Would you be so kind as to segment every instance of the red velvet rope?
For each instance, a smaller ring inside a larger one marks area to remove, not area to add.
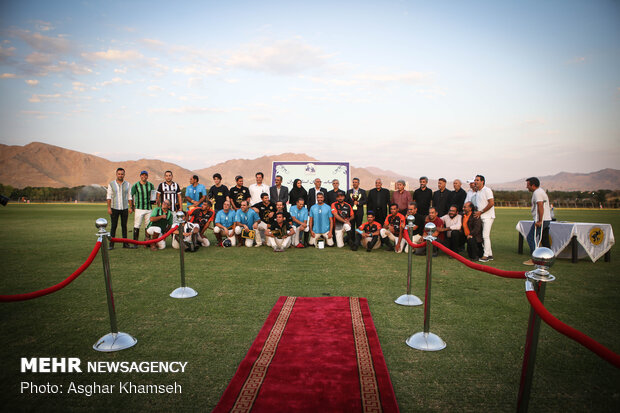
[[[28,300],[40,297],[57,291],[65,287],[69,284],[85,271],[90,265],[99,251],[102,243],[98,241],[85,262],[72,274],[63,281],[51,287],[44,289],[24,294],[6,295],[0,295],[0,302],[11,302]]]
[[[447,247],[437,241],[433,241],[432,244],[440,249],[447,254],[451,256],[464,264],[469,267],[476,270],[485,272],[502,277],[509,278],[516,278],[525,279],[525,271],[510,271],[498,269],[491,267],[475,263],[465,258],[451,250]]]
[[[409,236],[408,232],[405,228],[403,231],[403,237],[412,248],[420,248],[425,246],[427,242],[423,242],[418,244],[414,244],[411,240]]]
[[[126,243],[130,243],[140,245],[147,245],[159,242],[169,236],[178,227],[178,225],[174,225],[168,232],[164,234],[160,237],[159,238],[147,241],[139,241],[130,239],[122,238],[111,238],[110,241],[113,242]]]
[[[620,369],[620,356],[583,333],[565,324],[553,316],[544,306],[540,301],[537,295],[534,291],[526,291],[526,295],[529,302],[532,307],[539,316],[544,321],[555,330],[576,341],[596,354],[603,359],[612,364],[616,367]]]

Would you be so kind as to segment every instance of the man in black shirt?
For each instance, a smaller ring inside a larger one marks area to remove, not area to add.
[[[262,239],[260,231],[264,231],[268,229],[270,223],[275,216],[276,209],[276,205],[269,200],[269,195],[266,193],[261,193],[261,202],[253,205],[252,208],[256,211],[258,215],[261,220],[255,232],[255,239],[257,247],[262,245]]]
[[[273,248],[274,252],[282,252],[291,245],[292,236],[295,232],[286,220],[282,212],[275,213],[275,220],[270,223],[269,227],[264,231],[267,238],[267,244]]]
[[[222,177],[219,173],[215,173],[213,176],[214,185],[209,188],[208,194],[208,198],[211,202],[216,213],[223,208],[223,204],[226,200],[230,200],[229,197],[229,191],[227,187],[221,183]]]
[[[463,206],[467,195],[466,191],[462,189],[462,183],[458,178],[453,181],[454,192],[453,190],[452,195],[451,205],[456,205],[458,213],[462,213]]]
[[[371,210],[367,214],[367,222],[365,223],[356,230],[356,237],[354,245],[350,248],[354,251],[357,250],[360,244],[366,248],[367,252],[371,252],[377,243],[380,237],[380,231],[382,227],[375,220],[374,214]]]
[[[332,190],[327,192],[326,197],[325,203],[330,206],[335,202],[337,201],[337,195],[340,190],[339,187],[339,180],[337,179],[333,179],[331,183],[333,188]]]
[[[354,238],[353,228],[351,224],[351,218],[353,214],[352,208],[345,200],[345,196],[344,191],[339,190],[336,195],[337,201],[331,204],[332,212],[334,223],[334,231],[337,247],[341,249],[344,245],[344,235],[346,232],[349,236],[348,242],[350,246],[353,242]]]
[[[425,222],[425,216],[418,213],[416,201],[409,202],[406,219],[409,215],[413,215],[415,218],[413,229],[413,237],[411,237],[411,241],[415,244],[422,242],[422,235],[424,230]],[[405,247],[404,251],[408,252],[409,245],[407,244]],[[403,230],[408,232],[408,227]]]
[[[276,216],[279,213],[283,214],[284,218],[285,221],[292,227],[293,223],[291,215],[285,208],[285,202],[283,201],[278,201],[274,203],[276,207],[275,215],[272,217],[271,222],[275,222]]]
[[[418,213],[425,216],[428,215],[428,212],[431,205],[433,191],[427,187],[428,182],[428,178],[426,176],[422,176],[419,180],[420,184],[420,188],[416,189],[413,194],[413,201],[415,201],[417,205]]]
[[[381,179],[377,179],[375,183],[376,187],[368,191],[367,209],[374,212],[374,219],[379,223],[383,223],[386,219],[390,202],[390,193],[388,189],[382,188],[382,183]]]
[[[438,191],[433,192],[433,206],[437,211],[437,216],[442,217],[448,213],[451,204],[452,192],[446,188],[447,182],[445,178],[439,178],[438,183]]]
[[[240,209],[241,201],[246,200],[249,202],[250,198],[251,198],[249,190],[247,187],[243,186],[243,177],[238,175],[235,179],[237,185],[233,187],[229,190],[229,196],[231,203],[231,208],[234,210]]]

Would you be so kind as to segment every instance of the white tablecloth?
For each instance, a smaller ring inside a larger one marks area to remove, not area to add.
[[[583,258],[587,256],[594,262],[603,256],[615,243],[612,227],[610,224],[568,222],[560,221],[555,221],[550,223],[549,233],[552,250],[557,258],[571,258],[571,248],[566,249],[574,235],[578,242],[578,258]],[[534,222],[530,220],[528,221],[519,221],[516,228],[525,238]]]

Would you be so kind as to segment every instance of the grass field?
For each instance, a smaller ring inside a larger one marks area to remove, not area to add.
[[[57,293],[31,301],[2,304],[0,396],[1,411],[160,411],[208,411],[214,407],[279,296],[367,296],[401,411],[477,411],[499,412],[515,410],[529,306],[524,293],[524,282],[477,272],[441,255],[433,261],[433,292],[431,330],[446,341],[447,349],[434,353],[422,352],[406,347],[405,339],[423,327],[423,309],[397,306],[392,300],[405,293],[407,255],[377,251],[326,249],[291,250],[279,255],[266,248],[207,248],[186,256],[187,283],[200,294],[194,299],[174,300],[167,295],[179,285],[178,250],[169,247],[162,251],[116,249],[110,253],[112,278],[120,329],[139,339],[136,347],[116,353],[96,353],[91,346],[110,330],[100,256],[75,282]],[[94,220],[106,214],[104,205],[10,205],[0,209],[0,294],[22,293],[44,288],[63,280],[85,260],[96,241]],[[620,371],[569,339],[542,324],[529,411],[573,411],[620,412]],[[610,263],[560,260],[551,270],[558,279],[547,288],[545,306],[559,319],[593,337],[616,352],[620,352],[620,249],[613,247]],[[83,364],[90,361],[188,361],[186,373],[160,374],[20,373],[20,357],[79,357]],[[20,382],[46,384],[106,384],[130,381],[139,384],[181,384],[183,394],[141,395],[20,394]],[[516,221],[530,217],[527,209],[498,209],[492,235],[495,268],[522,270],[525,257],[517,254]],[[611,223],[617,236],[620,232],[620,211],[588,211],[556,210],[557,219]],[[413,293],[421,297],[424,286],[424,257],[414,257]]]

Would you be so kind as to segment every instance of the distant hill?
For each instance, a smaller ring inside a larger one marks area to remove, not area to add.
[[[219,172],[223,177],[224,184],[228,186],[234,185],[234,176],[244,175],[246,187],[255,182],[253,177],[258,170],[264,172],[266,183],[271,184],[271,170],[273,161],[317,161],[317,159],[305,154],[287,153],[250,159],[234,159],[201,169],[191,171],[173,163],[152,159],[143,159],[127,161],[113,162],[100,157],[39,142],[35,142],[22,146],[11,146],[0,144],[0,183],[20,188],[28,186],[49,187],[72,187],[80,185],[107,185],[110,180],[114,179],[114,172],[119,165],[126,169],[128,182],[138,181],[140,171],[148,170],[150,181],[157,184],[163,180],[164,171],[172,170],[176,181],[185,187],[192,175],[197,174],[204,185],[210,186],[214,172]],[[606,169],[600,171],[584,174],[562,172],[556,175],[540,177],[543,188],[550,190],[571,190],[620,189],[620,170]],[[362,188],[369,189],[374,188],[376,178],[382,178],[384,187],[393,189],[392,183],[399,179],[405,180],[409,185],[410,190],[418,187],[418,178],[404,176],[389,170],[384,170],[373,166],[363,167],[351,166],[351,178],[356,177],[360,179]],[[492,189],[523,190],[525,178],[512,182],[496,184],[488,183]],[[429,184],[430,189],[437,189],[437,179],[430,179]]]
[[[541,187],[547,190],[570,191],[582,191],[603,189],[616,190],[620,189],[620,170],[607,168],[599,171],[588,173],[575,173],[561,172],[557,174],[548,176],[540,176],[538,177],[541,182]],[[489,184],[493,189],[504,190],[525,190],[525,180],[529,177],[525,177],[520,180],[505,183],[493,184]]]
[[[0,145],[0,183],[20,188],[28,186],[49,187],[71,187],[90,184],[107,185],[114,177],[114,171],[121,165],[126,171],[127,181],[134,182],[139,179],[139,173],[143,170],[149,171],[149,177],[152,182],[159,182],[163,180],[163,174],[165,170],[173,170],[176,180],[184,185],[188,183],[189,179],[194,173],[175,164],[156,160],[143,159],[135,161],[112,162],[103,158],[43,143],[35,142],[22,146],[14,146]]]

